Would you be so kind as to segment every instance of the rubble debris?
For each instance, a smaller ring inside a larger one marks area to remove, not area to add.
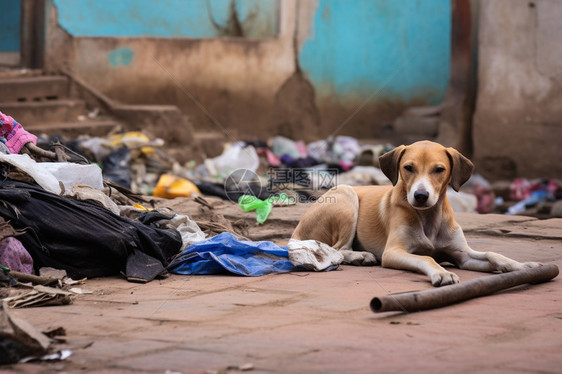
[[[48,353],[51,343],[50,339],[25,321],[12,316],[9,312],[5,302],[0,304],[0,365],[7,364],[16,363],[25,358],[30,356],[41,355]]]
[[[72,293],[57,288],[40,285],[32,286],[16,295],[5,298],[4,301],[8,307],[13,308],[35,307],[55,305],[66,305],[72,303]],[[20,285],[21,288],[26,286]]]

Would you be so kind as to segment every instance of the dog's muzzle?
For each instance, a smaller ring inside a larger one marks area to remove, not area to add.
[[[423,205],[424,205],[427,203],[429,196],[429,192],[428,192],[424,190],[416,190],[414,193],[414,197],[416,204]]]

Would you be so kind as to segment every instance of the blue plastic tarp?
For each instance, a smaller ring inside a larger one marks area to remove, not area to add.
[[[168,272],[185,275],[198,274],[202,275],[209,274],[232,273],[247,276],[259,276],[272,273],[282,273],[299,269],[289,261],[289,254],[287,249],[268,241],[240,241],[231,233],[222,233],[214,237],[188,246],[168,267]]]

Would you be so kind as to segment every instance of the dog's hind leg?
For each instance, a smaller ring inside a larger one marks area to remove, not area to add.
[[[293,233],[291,238],[301,240],[317,240],[330,246],[337,250],[346,249],[350,249],[354,238],[357,224],[358,210],[359,203],[357,194],[351,186],[341,185],[331,189],[323,195],[305,212]]]
[[[541,266],[542,264],[535,262],[526,262],[522,263],[497,253],[493,252],[482,252],[473,250],[468,244],[459,228],[454,247],[445,254],[461,269],[485,272],[508,272]]]

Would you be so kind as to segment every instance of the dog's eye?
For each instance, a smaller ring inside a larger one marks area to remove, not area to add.
[[[413,172],[413,167],[410,165],[406,165],[405,164],[404,169],[409,172]]]
[[[434,172],[439,174],[445,171],[445,168],[443,167],[438,167],[434,170],[436,171]]]

